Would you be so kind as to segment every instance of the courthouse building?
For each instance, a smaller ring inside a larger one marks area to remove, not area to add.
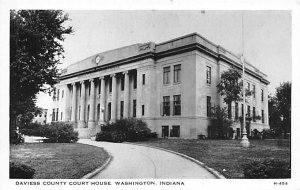
[[[75,128],[79,133],[80,138],[88,138],[101,130],[99,125],[109,122],[113,122],[121,118],[135,117],[144,120],[152,131],[158,133],[159,137],[196,138],[200,135],[209,136],[208,129],[211,120],[213,108],[217,105],[226,106],[216,89],[222,72],[227,70],[232,66],[242,70],[242,65],[238,57],[222,47],[214,44],[196,33],[188,35],[157,44],[152,42],[132,45],[96,54],[73,64],[64,69],[60,77],[60,81],[55,87],[52,107],[49,111],[48,122],[57,121],[69,121],[73,123]],[[247,112],[253,116],[257,115],[261,116],[261,120],[252,121],[251,130],[256,129],[260,131],[265,128],[269,128],[268,119],[268,82],[264,73],[249,63],[246,63],[246,87],[255,93],[246,99]],[[232,117],[237,118],[243,114],[242,103],[232,103]],[[237,137],[241,137],[241,128],[239,122],[233,124]]]

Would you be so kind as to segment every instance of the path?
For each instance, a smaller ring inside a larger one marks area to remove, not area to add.
[[[110,164],[102,171],[93,178],[98,179],[127,179],[158,178],[163,179],[161,178],[193,179],[216,178],[216,177],[204,168],[193,162],[187,159],[177,155],[165,151],[147,147],[129,144],[117,143],[101,142],[93,141],[86,139],[81,139],[77,142],[92,145],[102,147],[111,154],[113,158]]]

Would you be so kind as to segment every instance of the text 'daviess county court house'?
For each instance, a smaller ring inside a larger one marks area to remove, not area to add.
[[[134,117],[143,119],[151,130],[158,133],[159,137],[195,138],[199,135],[210,136],[207,129],[210,123],[212,108],[217,105],[226,106],[219,94],[216,87],[220,79],[221,73],[232,66],[243,69],[239,57],[205,39],[196,33],[188,35],[157,44],[152,42],[132,45],[97,54],[69,66],[63,71],[54,93],[52,107],[49,111],[48,122],[55,121],[69,121],[74,123],[74,127],[78,130],[80,138],[88,138],[100,130],[100,125],[106,122],[112,122],[122,118]],[[261,120],[257,120],[251,124],[251,130],[256,129],[260,131],[265,128],[269,128],[268,119],[268,108],[267,87],[269,83],[266,79],[266,75],[250,64],[246,62],[246,88],[256,92],[247,98],[246,106],[248,114],[261,116]],[[232,117],[237,118],[242,115],[243,109],[242,103],[232,103]],[[237,138],[241,136],[240,122],[236,122],[233,126]]]

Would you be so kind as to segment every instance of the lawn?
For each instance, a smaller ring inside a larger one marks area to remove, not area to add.
[[[14,161],[16,162],[23,163],[32,167],[36,170],[34,177],[36,179],[77,179],[82,177],[96,168],[104,164],[109,157],[108,153],[101,148],[96,147],[88,145],[79,144],[75,143],[27,143],[20,145],[10,145],[10,161]]]
[[[148,141],[142,142],[138,142],[138,144],[144,144],[167,149],[182,153],[189,156],[194,158],[204,163],[208,166],[216,170],[222,174],[227,178],[231,178],[235,179],[240,178],[244,178],[242,166],[244,164],[256,160],[261,160],[267,158],[272,158],[285,160],[290,162],[290,146],[285,143],[280,144],[275,140],[250,140],[250,148],[245,148],[241,147],[240,140],[194,140],[172,139],[154,139]]]

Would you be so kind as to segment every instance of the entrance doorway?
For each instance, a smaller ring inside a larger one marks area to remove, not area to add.
[[[169,136],[169,126],[162,126],[162,138],[168,138]]]

